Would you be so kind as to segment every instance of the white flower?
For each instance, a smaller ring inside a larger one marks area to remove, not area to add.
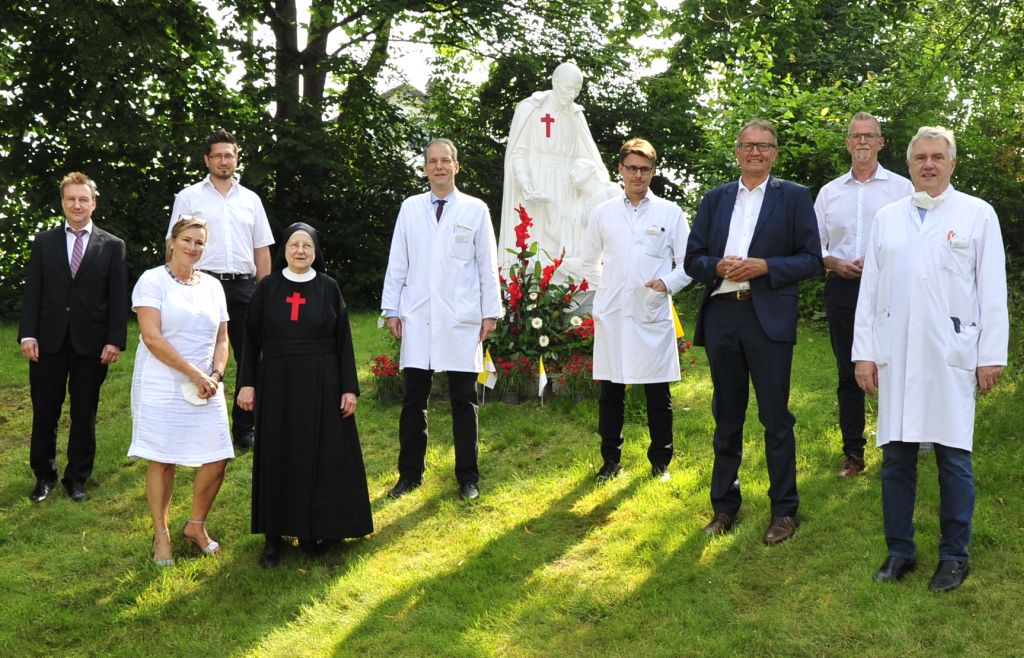
[[[538,299],[538,293],[534,292],[533,292],[529,294],[529,299],[535,301]]]
[[[538,340],[541,347],[547,347],[549,344],[549,337],[545,335],[541,335]]]
[[[583,319],[578,316],[572,316],[571,320],[570,321],[570,325],[573,327],[578,327],[582,325],[582,320]]]
[[[536,304],[529,304],[528,306],[527,304],[526,310],[529,311],[535,310],[537,306]]]
[[[531,322],[531,326],[535,329],[539,329],[542,328],[543,324],[543,320],[542,319],[538,317],[539,318],[533,318]]]

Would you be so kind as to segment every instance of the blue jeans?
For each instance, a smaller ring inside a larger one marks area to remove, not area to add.
[[[975,497],[973,480],[971,451],[934,444],[940,488],[940,530],[939,559],[965,561],[968,557],[967,547],[972,533],[972,519]],[[881,472],[884,527],[889,555],[906,559],[915,558],[914,528],[913,519],[916,494],[918,443],[891,442],[882,446],[883,460]]]

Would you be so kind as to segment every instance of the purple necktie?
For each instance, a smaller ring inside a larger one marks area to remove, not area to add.
[[[436,203],[437,203],[436,211],[435,216],[437,221],[439,222],[441,218],[443,210],[446,200],[442,199],[438,199]]]
[[[83,236],[88,232],[85,230],[73,230],[69,228],[67,230],[75,235],[75,240],[72,251],[70,263],[71,277],[75,277],[80,266],[83,256]]]

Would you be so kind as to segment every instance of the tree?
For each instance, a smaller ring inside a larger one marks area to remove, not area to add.
[[[216,26],[193,2],[178,0],[99,0],[88,4],[69,0],[42,0],[32,3],[8,4],[0,12],[0,160],[0,183],[7,192],[0,201],[0,314],[11,315],[20,303],[20,284],[31,235],[61,216],[57,183],[67,171],[82,170],[97,181],[101,194],[94,219],[127,241],[130,269],[134,274],[163,261],[162,243],[174,194],[191,175],[194,153],[181,147],[205,134],[239,106],[219,80],[225,64],[217,45]]]

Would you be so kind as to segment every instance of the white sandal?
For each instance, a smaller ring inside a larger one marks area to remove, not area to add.
[[[220,544],[217,542],[212,540],[204,547],[199,545],[199,542],[195,539],[185,534],[185,530],[188,524],[205,526],[205,520],[199,521],[188,518],[185,523],[182,529],[182,534],[185,540],[191,543],[201,550],[205,555],[210,556],[218,555],[220,551]]]

